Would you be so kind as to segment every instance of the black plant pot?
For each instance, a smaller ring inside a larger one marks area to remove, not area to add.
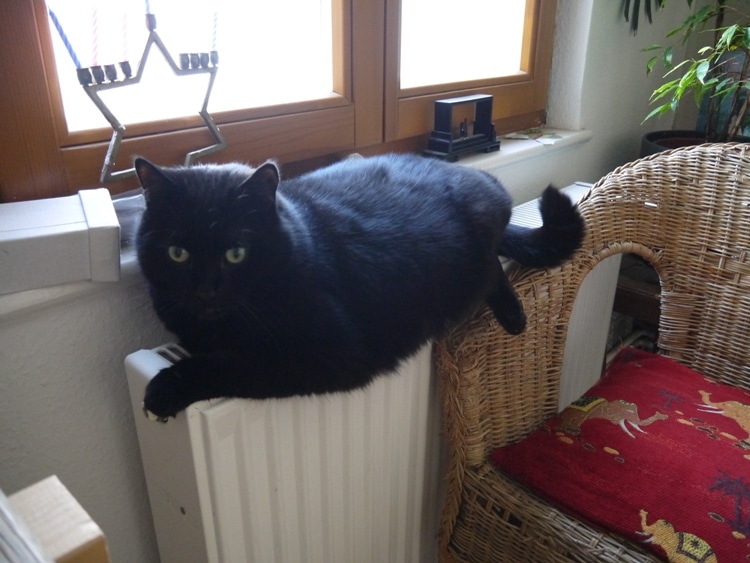
[[[700,144],[706,142],[704,133],[696,130],[664,130],[660,131],[655,131],[645,134],[642,138],[640,156],[643,157],[667,150],[688,146]]]
[[[694,130],[663,130],[661,131],[655,131],[645,134],[642,138],[640,156],[643,157],[667,150],[694,145],[706,143],[705,135],[702,131]],[[732,140],[736,142],[750,142],[750,137],[742,136],[737,136]]]

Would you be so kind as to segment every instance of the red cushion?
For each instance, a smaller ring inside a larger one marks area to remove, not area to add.
[[[584,521],[644,543],[655,553],[670,560],[732,562],[750,560],[750,393],[713,381],[673,360],[627,347],[611,364],[605,376],[581,398],[519,443],[496,450],[490,458],[503,472]],[[679,553],[695,555],[695,559],[679,558]]]

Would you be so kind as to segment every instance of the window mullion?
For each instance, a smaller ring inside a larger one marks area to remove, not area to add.
[[[362,147],[383,143],[384,105],[384,95],[383,84],[386,71],[384,61],[387,47],[386,41],[394,40],[393,34],[386,33],[386,0],[351,0],[352,16],[352,48],[351,67],[353,86],[353,100],[355,107],[355,147]]]
[[[399,87],[400,31],[401,0],[384,0],[386,4],[386,31],[387,43],[385,47],[385,79],[383,84],[384,92],[385,123],[384,128],[384,141],[389,142],[397,139],[399,112]]]

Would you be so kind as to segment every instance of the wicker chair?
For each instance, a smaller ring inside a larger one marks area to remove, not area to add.
[[[446,434],[450,450],[447,499],[442,519],[439,545],[443,561],[492,561],[529,562],[572,561],[611,562],[659,560],[636,546],[573,519],[507,479],[488,462],[488,455],[495,448],[521,440],[543,421],[557,412],[560,378],[567,328],[576,294],[585,276],[602,260],[617,253],[635,253],[649,262],[659,275],[662,288],[658,351],[720,381],[750,389],[750,144],[710,144],[666,152],[622,166],[599,181],[579,204],[588,228],[582,248],[571,261],[553,270],[517,270],[512,280],[528,315],[528,327],[519,337],[506,334],[486,309],[454,329],[434,348],[443,402]]]

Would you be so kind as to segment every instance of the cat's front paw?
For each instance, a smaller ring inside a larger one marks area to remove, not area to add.
[[[519,335],[524,331],[527,320],[525,313],[520,303],[515,299],[502,303],[500,307],[492,307],[493,312],[496,319],[503,328],[511,335]]]
[[[160,371],[149,383],[146,388],[143,404],[145,410],[155,415],[160,420],[165,421],[169,417],[175,417],[178,412],[185,409],[191,402],[185,395],[185,384],[175,365]]]
[[[514,315],[507,315],[498,320],[505,330],[512,335],[519,335],[524,331],[527,319],[524,311],[514,313]]]

